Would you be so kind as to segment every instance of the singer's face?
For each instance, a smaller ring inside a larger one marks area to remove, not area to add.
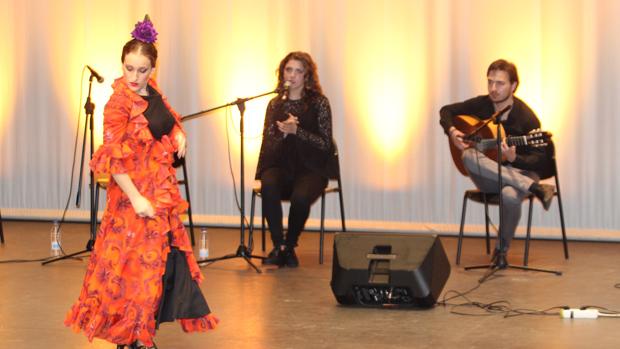
[[[286,64],[284,68],[284,81],[289,81],[290,85],[289,89],[292,91],[295,90],[299,90],[303,89],[305,80],[305,75],[306,71],[302,62],[297,60],[291,59]]]
[[[126,54],[123,64],[123,74],[126,82],[130,89],[140,95],[148,95],[147,86],[148,81],[154,69],[153,68],[150,60],[147,56],[143,55],[139,52],[133,52]]]
[[[500,70],[493,70],[489,72],[487,77],[488,83],[488,89],[489,95],[493,103],[500,103],[505,101],[509,99],[513,94],[516,87],[516,83],[510,83],[509,76],[507,72]]]

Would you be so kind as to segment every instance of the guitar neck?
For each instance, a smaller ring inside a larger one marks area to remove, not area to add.
[[[504,139],[508,146],[521,146],[528,145],[528,140],[527,136],[510,136]],[[477,149],[481,151],[487,150],[496,147],[496,139],[481,139],[477,145]]]

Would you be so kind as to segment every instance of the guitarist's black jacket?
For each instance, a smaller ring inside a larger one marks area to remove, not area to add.
[[[440,111],[440,123],[447,135],[453,124],[453,116],[466,115],[474,116],[482,120],[490,118],[495,112],[493,103],[488,95],[482,95],[465,101],[444,106]],[[553,163],[551,159],[552,155],[552,147],[539,147],[523,146],[517,148],[517,156],[514,162],[510,163],[513,167],[536,172],[541,179],[548,178],[554,174]],[[504,130],[508,136],[522,136],[535,129],[539,129],[541,125],[539,120],[535,114],[525,102],[513,96],[514,102],[507,119],[503,124]]]

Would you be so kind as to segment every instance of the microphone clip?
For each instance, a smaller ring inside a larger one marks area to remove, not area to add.
[[[284,101],[288,99],[289,89],[291,83],[289,81],[285,81],[281,89],[281,93],[282,95],[281,100]]]
[[[104,79],[103,77],[96,72],[93,68],[88,65],[86,65],[86,66],[90,72],[91,73],[90,77],[91,81],[93,77],[97,79],[96,80],[100,83],[103,83]]]

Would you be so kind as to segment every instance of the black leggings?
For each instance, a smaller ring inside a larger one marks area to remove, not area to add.
[[[315,173],[307,173],[292,177],[286,174],[284,170],[280,168],[271,168],[264,171],[261,178],[262,212],[267,221],[271,233],[271,237],[274,247],[277,247],[284,244],[291,248],[296,246],[300,235],[303,230],[310,212],[311,205],[320,197],[327,185],[328,181],[325,177]],[[288,231],[285,239],[283,234],[282,211],[281,200],[290,200],[290,206],[288,224]]]

